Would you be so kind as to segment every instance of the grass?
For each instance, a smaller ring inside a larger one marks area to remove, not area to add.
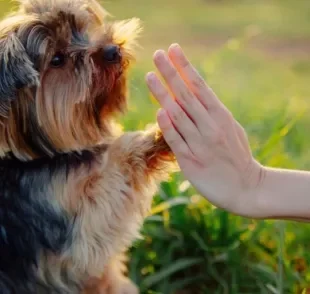
[[[310,2],[306,0],[217,0],[209,1],[197,0],[187,1],[183,0],[166,2],[162,0],[115,0],[106,3],[106,7],[118,18],[137,16],[144,21],[145,32],[141,42],[144,48],[139,55],[139,60],[131,74],[130,112],[122,120],[126,130],[145,128],[146,124],[154,122],[158,106],[150,96],[144,81],[145,72],[153,69],[151,58],[153,50],[162,47],[166,48],[171,42],[178,41],[186,50],[187,54],[218,95],[247,130],[255,157],[264,164],[277,167],[310,169],[310,143],[308,139],[310,123],[309,107],[310,89],[310,60],[308,53],[310,41]],[[278,221],[258,221],[235,216],[214,207],[198,194],[180,174],[175,174],[168,183],[163,183],[154,200],[153,213],[146,221],[142,231],[144,238],[136,242],[131,250],[130,277],[141,287],[142,293],[161,293],[165,294],[182,293],[257,294],[262,293],[300,293],[310,285],[310,227],[306,224]],[[0,1],[0,12],[9,10],[8,1]]]

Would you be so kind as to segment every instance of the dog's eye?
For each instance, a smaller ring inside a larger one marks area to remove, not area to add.
[[[61,67],[65,64],[66,60],[66,58],[65,54],[61,53],[58,53],[54,55],[52,59],[50,64],[51,64],[52,67]]]

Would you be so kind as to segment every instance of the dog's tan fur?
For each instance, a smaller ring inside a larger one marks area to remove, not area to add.
[[[37,275],[42,283],[53,283],[68,293],[75,293],[62,278],[63,272],[72,280],[84,285],[83,293],[88,294],[94,293],[129,294],[138,293],[138,289],[124,276],[125,270],[122,259],[126,250],[139,235],[139,231],[151,205],[152,199],[160,182],[166,180],[175,163],[171,151],[157,128],[122,134],[114,123],[115,115],[126,110],[127,90],[127,68],[133,60],[136,39],[141,29],[138,19],[119,22],[108,22],[106,18],[108,14],[95,0],[21,0],[19,10],[5,19],[0,25],[0,42],[4,43],[3,48],[16,54],[36,48],[40,60],[38,69],[39,75],[28,85],[16,91],[16,97],[8,102],[0,102],[0,156],[5,158],[9,152],[22,161],[30,161],[46,156],[52,158],[57,153],[79,152],[85,150],[93,150],[97,155],[95,160],[88,164],[80,164],[68,173],[57,172],[45,187],[55,197],[49,201],[56,207],[63,208],[75,221],[72,245],[59,255],[43,253]],[[121,65],[104,65],[97,51],[106,45],[111,43],[120,46],[122,57]],[[63,68],[53,68],[49,66],[51,58],[60,50],[65,50],[70,58]],[[24,40],[25,36],[40,34],[42,29],[47,31],[50,37],[41,42],[39,47],[33,43],[28,43]],[[89,38],[88,43],[72,44],[72,27],[80,32],[85,32]],[[35,148],[27,141],[30,135],[44,137],[48,143],[42,142],[41,148]],[[85,49],[85,60],[78,69],[75,64],[77,53]],[[26,59],[25,66],[32,66],[31,61]],[[6,55],[3,62],[12,57],[11,53]],[[33,123],[38,133],[33,134]]]

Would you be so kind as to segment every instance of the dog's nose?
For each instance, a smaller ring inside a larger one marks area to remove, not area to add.
[[[103,56],[104,60],[110,63],[116,63],[120,62],[121,58],[121,52],[119,46],[115,45],[106,45],[103,49]]]

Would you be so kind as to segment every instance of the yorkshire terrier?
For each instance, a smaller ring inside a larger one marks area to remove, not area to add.
[[[108,14],[96,0],[20,0],[16,11],[8,15],[0,24],[0,256],[0,294],[56,293],[71,294],[104,294],[134,294],[139,292],[138,287],[126,277],[124,254],[138,236],[159,183],[166,180],[175,167],[174,157],[157,126],[147,130],[122,133],[114,122],[117,114],[121,114],[126,110],[128,66],[134,61],[136,38],[141,30],[139,20],[113,21],[107,19]]]

